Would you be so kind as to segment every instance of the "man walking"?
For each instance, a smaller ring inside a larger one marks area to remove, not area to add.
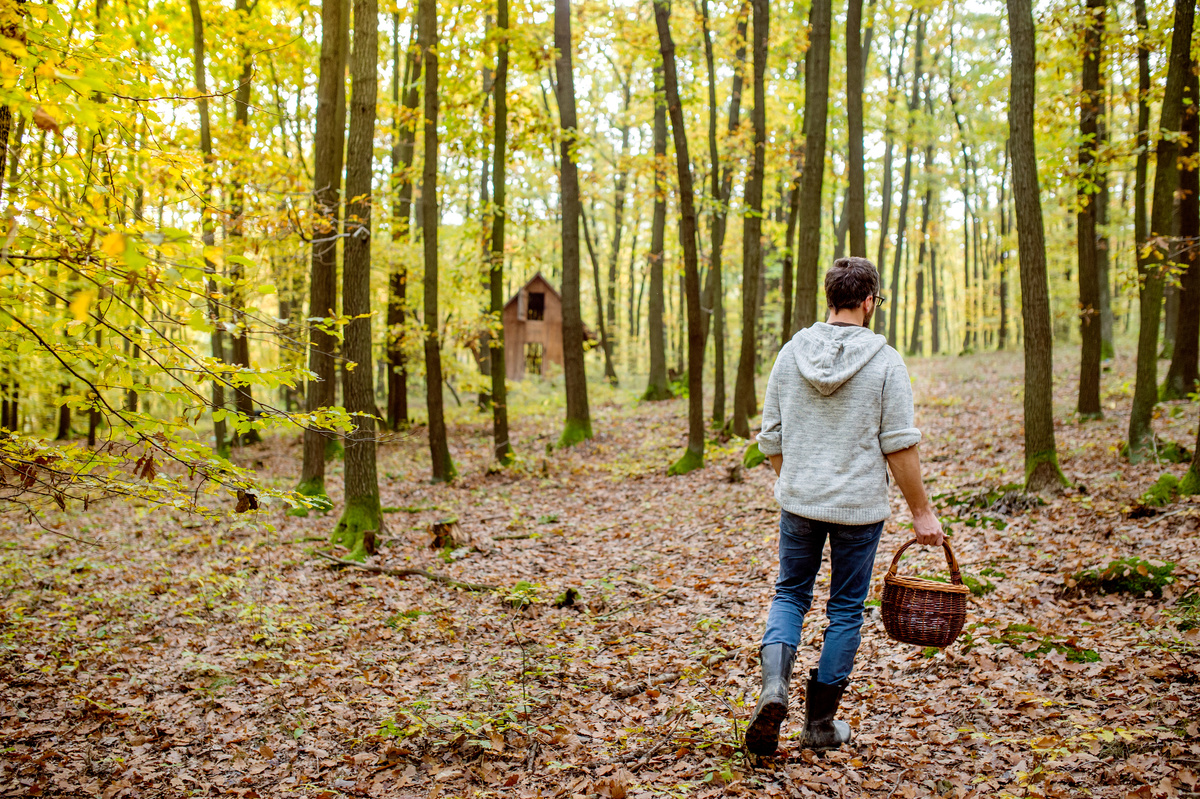
[[[838,258],[824,280],[829,318],[799,332],[781,349],[769,378],[758,443],[778,475],[774,493],[780,505],[779,574],[761,646],[762,692],[746,732],[746,749],[760,756],[774,755],[787,709],[791,673],[827,537],[830,543],[832,569],[827,627],[818,666],[810,670],[805,697],[805,723],[799,744],[821,751],[850,741],[850,726],[834,718],[854,664],[875,555],[884,522],[889,515],[888,466],[912,512],[916,538],[920,544],[941,545],[944,533],[923,488],[917,447],[922,435],[913,425],[913,400],[908,374],[900,355],[868,327],[874,310],[885,299],[878,295],[879,275],[873,263],[863,257]]]

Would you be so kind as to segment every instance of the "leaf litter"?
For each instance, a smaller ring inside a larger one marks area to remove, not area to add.
[[[1072,420],[1074,379],[1064,371],[1056,385],[1058,447],[1075,488],[1039,504],[1008,487],[1023,475],[1019,354],[912,362],[929,492],[972,501],[945,505],[963,572],[975,581],[965,634],[946,650],[922,650],[886,640],[877,611],[881,577],[907,533],[907,513],[898,497],[881,543],[859,658],[842,713],[856,731],[852,745],[820,758],[794,744],[803,712],[798,684],[778,758],[752,761],[739,750],[742,731],[757,696],[757,645],[773,589],[777,522],[769,466],[741,471],[743,441],[712,442],[704,469],[678,479],[664,474],[684,439],[684,402],[640,403],[604,387],[594,409],[596,439],[566,451],[546,451],[561,424],[557,405],[530,403],[512,421],[522,460],[510,470],[488,472],[489,428],[466,414],[454,425],[453,451],[464,476],[452,486],[429,486],[422,431],[387,437],[381,448],[382,500],[390,512],[369,566],[410,576],[345,568],[322,557],[332,517],[293,518],[271,506],[210,526],[160,507],[103,504],[47,522],[49,527],[102,542],[87,547],[13,515],[0,518],[0,671],[0,795],[129,797],[228,796],[546,797],[751,796],[828,797],[1196,797],[1200,770],[1200,534],[1200,502],[1178,497],[1149,517],[1128,513],[1161,475],[1164,464],[1132,466],[1119,460],[1133,365],[1121,360],[1107,377],[1104,421]],[[1119,561],[1172,569],[1160,595],[1079,591],[1071,577]],[[239,456],[260,463],[260,479],[281,488],[293,480],[300,442],[280,439]],[[1162,439],[1186,443],[1195,438],[1193,405],[1166,404],[1155,423]],[[804,633],[796,674],[814,663],[824,623],[825,572]],[[940,550],[906,556],[903,569],[945,577]],[[498,591],[469,591],[421,577],[418,570]],[[453,537],[431,549],[431,529],[454,524]],[[338,501],[342,466],[333,461],[328,489]]]

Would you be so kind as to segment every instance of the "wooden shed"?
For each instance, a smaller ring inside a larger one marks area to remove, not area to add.
[[[527,373],[542,374],[544,363],[551,362],[563,366],[563,323],[562,300],[557,290],[538,272],[504,306],[502,317],[505,339],[506,373],[508,380],[521,380]]]

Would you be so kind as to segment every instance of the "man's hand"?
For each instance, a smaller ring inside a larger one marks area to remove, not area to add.
[[[891,453],[886,456],[894,478],[913,514],[915,538],[921,545],[941,545],[945,539],[942,527],[929,501],[923,483],[917,445],[906,449]]]
[[[945,539],[941,523],[931,508],[923,513],[914,515],[913,525],[916,541],[921,544],[941,546]]]

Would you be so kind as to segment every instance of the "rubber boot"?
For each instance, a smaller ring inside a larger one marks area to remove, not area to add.
[[[819,751],[836,748],[850,740],[852,733],[848,724],[834,719],[842,696],[848,685],[848,678],[834,684],[820,683],[817,679],[817,668],[810,671],[806,689],[805,726],[799,741],[801,747]]]
[[[748,725],[745,737],[745,746],[748,751],[759,756],[773,756],[777,748],[780,727],[788,711],[789,685],[795,658],[795,649],[785,643],[764,645],[759,652],[762,670],[762,689],[760,698]]]

